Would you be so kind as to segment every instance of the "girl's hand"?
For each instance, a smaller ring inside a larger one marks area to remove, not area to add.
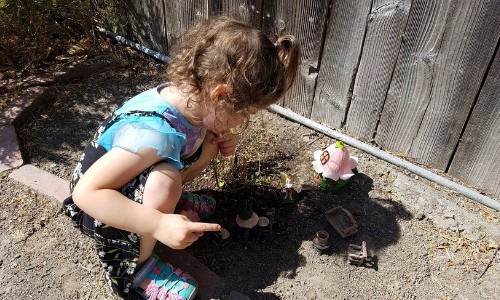
[[[211,143],[214,144],[218,144],[220,153],[224,156],[229,156],[234,154],[236,149],[236,142],[234,134],[228,131],[220,135],[213,134],[213,138],[211,139]]]
[[[192,210],[183,210],[178,213],[185,216],[191,221],[194,222],[198,222],[200,221],[200,217],[199,217],[198,213]]]
[[[204,234],[202,232],[209,231],[219,231],[221,227],[219,224],[211,223],[191,222],[186,216],[178,214],[164,214],[161,218],[158,226],[153,236],[159,241],[173,249],[183,249],[189,246]]]

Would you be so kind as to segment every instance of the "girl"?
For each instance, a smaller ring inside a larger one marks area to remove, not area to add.
[[[152,251],[157,240],[174,249],[184,249],[195,241],[206,231],[219,231],[221,225],[198,222],[200,218],[208,217],[215,210],[215,200],[209,197],[181,192],[183,184],[199,175],[217,154],[233,155],[237,143],[229,130],[246,122],[249,116],[279,100],[294,82],[300,53],[298,43],[292,35],[281,36],[274,43],[260,31],[238,21],[223,16],[201,23],[187,32],[167,69],[168,83],[139,94],[128,101],[103,123],[92,143],[88,146],[75,170],[70,187],[72,194],[64,203],[66,212],[80,230],[94,238],[97,252],[112,290],[125,299],[193,299],[197,289],[196,281],[186,273],[164,262],[160,262]]]

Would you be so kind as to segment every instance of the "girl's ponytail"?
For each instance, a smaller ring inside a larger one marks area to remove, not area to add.
[[[292,86],[295,81],[300,61],[301,52],[300,47],[298,41],[294,36],[290,35],[282,35],[284,36],[279,36],[274,44],[277,50],[280,61],[284,64],[284,74],[286,82],[286,91]]]

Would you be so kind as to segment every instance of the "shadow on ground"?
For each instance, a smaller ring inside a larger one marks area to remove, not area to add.
[[[236,290],[254,299],[279,299],[279,291],[266,289],[274,284],[282,276],[293,280],[300,268],[310,264],[318,264],[317,254],[312,245],[312,240],[319,229],[327,230],[333,243],[331,248],[324,254],[334,264],[347,260],[346,254],[349,243],[360,244],[365,240],[373,254],[399,241],[401,234],[398,219],[408,220],[412,218],[411,214],[400,204],[390,200],[370,197],[370,192],[373,188],[373,179],[364,174],[360,173],[351,178],[345,188],[336,192],[321,191],[314,183],[310,172],[310,154],[307,150],[324,147],[315,137],[299,126],[279,119],[277,123],[266,119],[264,127],[257,123],[252,134],[250,129],[241,143],[249,149],[247,156],[241,155],[234,163],[233,183],[226,177],[226,184],[221,190],[205,189],[213,184],[213,177],[210,184],[199,181],[193,185],[194,191],[213,195],[219,201],[216,213],[207,221],[219,223],[231,232],[231,237],[223,244],[215,234],[206,234],[187,251],[221,277],[230,290]],[[17,127],[24,158],[33,165],[42,165],[43,169],[63,178],[69,178],[75,163],[100,122],[104,119],[126,99],[147,88],[154,86],[151,82],[156,81],[147,70],[136,74],[118,67],[113,73],[99,74],[82,82],[55,88],[56,96],[51,103],[31,112],[27,122]],[[359,226],[358,234],[344,239],[328,224],[323,212],[340,205],[351,212]],[[235,219],[242,203],[249,203],[257,215],[269,217],[272,225],[261,231],[250,231],[246,240],[244,231],[237,227]],[[260,182],[257,178],[274,177],[283,172],[290,172],[299,177],[311,179],[301,183],[300,192],[296,193],[292,202],[285,202],[279,184]],[[311,141],[303,140],[306,134]],[[256,158],[255,152],[263,155]],[[300,170],[309,171],[304,174]]]
[[[373,187],[371,178],[363,174],[356,174],[344,189],[336,192],[326,192],[314,186],[304,186],[301,192],[295,194],[293,203],[284,201],[282,191],[274,187],[260,185],[230,185],[221,191],[200,190],[196,192],[213,195],[218,201],[218,207],[215,215],[208,221],[217,222],[230,231],[232,236],[223,243],[216,234],[206,234],[202,239],[187,250],[214,271],[233,289],[240,291],[253,299],[280,299],[276,294],[260,292],[281,277],[294,278],[298,269],[308,263],[308,254],[316,253],[311,242],[318,230],[323,229],[329,231],[332,247],[322,255],[343,257],[347,261],[346,253],[350,243],[359,244],[366,241],[374,258],[376,269],[376,252],[392,244],[397,243],[401,233],[398,223],[398,219],[408,220],[412,218],[412,214],[399,204],[385,199],[370,198],[368,193]],[[352,237],[342,238],[328,222],[324,216],[324,212],[336,206],[341,206],[350,211],[358,224],[358,233]],[[264,230],[254,229],[247,232],[237,226],[235,220],[241,205],[249,202],[257,215],[270,217],[271,225]]]
[[[17,132],[24,160],[36,165],[51,163],[58,166],[75,165],[80,155],[101,123],[124,102],[139,92],[152,87],[161,82],[157,73],[160,66],[149,63],[150,69],[134,73],[133,66],[116,62],[111,71],[96,74],[83,80],[69,83],[61,82],[49,88],[44,103],[27,109],[23,112],[23,118],[14,124]],[[62,178],[70,178],[71,173],[62,171],[56,168],[52,169],[45,169]]]

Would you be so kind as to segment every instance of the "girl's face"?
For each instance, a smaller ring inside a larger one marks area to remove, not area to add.
[[[256,113],[263,108],[252,106],[238,112],[235,111],[233,106],[225,101],[229,87],[225,83],[217,86],[211,91],[209,104],[205,105],[205,115],[202,124],[206,129],[217,134],[222,134],[242,124],[248,120],[249,116]]]
[[[254,108],[246,110],[245,112],[235,112],[230,110],[218,109],[220,110],[211,109],[204,119],[203,122],[203,126],[208,130],[213,132],[217,134],[222,134],[244,123],[248,119],[249,115],[252,115],[258,112],[261,109]]]

